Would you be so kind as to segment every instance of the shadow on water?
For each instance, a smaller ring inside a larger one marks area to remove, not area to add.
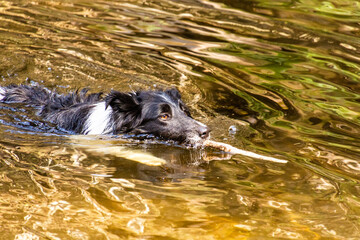
[[[79,0],[57,1],[0,1],[0,70],[1,86],[14,83],[39,84],[62,92],[89,87],[94,92],[115,89],[123,91],[142,89],[178,87],[196,119],[212,127],[212,138],[247,150],[288,160],[285,165],[238,155],[230,156],[213,149],[188,149],[168,143],[146,140],[140,141],[107,136],[95,137],[74,136],[39,118],[28,106],[0,104],[0,239],[300,239],[355,239],[360,236],[359,223],[360,120],[359,55],[359,2],[354,0],[342,1],[261,1],[156,0],[88,1]]]

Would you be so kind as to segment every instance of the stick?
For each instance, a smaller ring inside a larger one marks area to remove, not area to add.
[[[236,155],[237,154],[254,158],[267,161],[270,161],[278,163],[284,163],[284,164],[288,162],[287,160],[280,159],[272,157],[265,156],[248,151],[242,150],[225,143],[217,142],[211,140],[207,140],[202,144],[206,147],[211,147],[219,149],[230,154]]]

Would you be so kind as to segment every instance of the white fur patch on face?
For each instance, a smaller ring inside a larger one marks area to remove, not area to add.
[[[0,87],[0,100],[1,102],[4,98],[5,96],[5,92],[6,93],[4,88]]]
[[[109,124],[111,120],[112,109],[113,108],[109,107],[105,110],[105,102],[99,102],[101,103],[97,103],[91,111],[85,123],[85,127],[83,133],[86,134],[92,135],[105,134],[110,133],[111,129],[110,124]]]

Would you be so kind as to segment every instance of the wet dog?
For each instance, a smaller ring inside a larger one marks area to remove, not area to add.
[[[190,114],[188,107],[182,102],[180,93],[175,89],[163,91],[143,91],[123,93],[125,92],[112,91],[104,97],[102,93],[96,93],[88,94],[86,89],[70,93],[66,95],[61,95],[56,92],[38,86],[16,85],[12,85],[4,87],[0,87],[0,102],[7,103],[23,103],[37,109],[37,114],[46,120],[55,124],[64,129],[75,133],[82,134],[150,134],[165,140],[173,140],[183,144],[194,146],[199,146],[204,141],[209,138],[209,128],[205,125],[193,119]]]

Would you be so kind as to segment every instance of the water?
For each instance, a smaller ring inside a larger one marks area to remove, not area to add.
[[[359,27],[360,3],[354,0],[339,1],[335,0],[221,1],[191,0],[169,1],[164,0],[92,1],[73,0],[33,1],[0,1],[0,68],[1,86],[13,83],[39,84],[63,92],[90,86],[92,92],[101,91],[178,87],[196,119],[212,127],[212,138],[256,153],[288,160],[286,164],[264,161],[242,156],[230,156],[211,150],[193,150],[170,144],[117,138],[71,136],[34,115],[28,107],[0,105],[0,239],[360,239],[359,134],[360,130],[360,57]]]

